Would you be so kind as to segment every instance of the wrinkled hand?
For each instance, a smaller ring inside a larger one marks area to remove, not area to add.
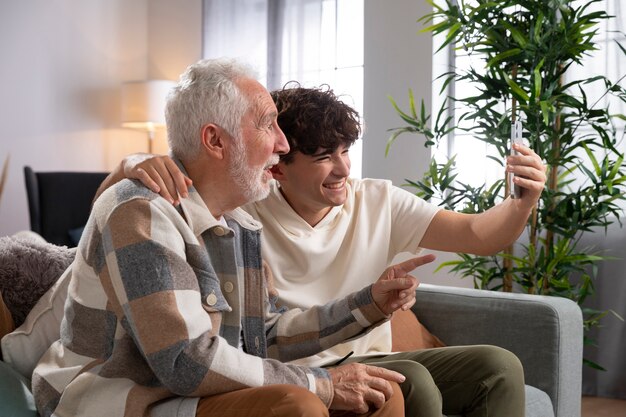
[[[180,202],[178,196],[185,198],[188,196],[188,188],[192,183],[191,179],[185,176],[171,158],[165,155],[154,155],[142,153],[138,153],[126,157],[123,162],[123,172],[125,177],[139,180],[148,188],[159,194],[171,203],[177,206]]]
[[[537,154],[533,150],[522,144],[513,144],[514,150],[518,152],[518,155],[511,155],[507,157],[507,163],[506,170],[511,173],[515,174],[514,183],[524,189],[519,200],[524,206],[531,207],[535,205],[543,191],[546,180],[546,168]]]
[[[389,381],[400,383],[404,381],[405,377],[397,372],[373,366],[356,363],[352,363],[333,368],[327,369],[332,379],[334,391],[334,397],[329,409],[342,410],[348,410],[358,414],[362,414],[369,411],[370,405],[379,408],[390,398],[393,392],[391,385]]]
[[[406,311],[415,303],[415,290],[419,284],[418,280],[407,273],[420,266],[432,262],[436,257],[432,254],[414,258],[392,266],[388,267],[372,287],[372,296],[379,309],[386,314],[390,314],[400,308]]]

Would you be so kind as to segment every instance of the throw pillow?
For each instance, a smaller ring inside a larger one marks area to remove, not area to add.
[[[10,312],[16,327],[21,325],[37,301],[58,279],[73,260],[75,255],[75,249],[58,246],[32,238],[16,237],[1,237],[0,242],[0,290],[7,308]]]
[[[63,318],[65,301],[71,276],[71,268],[68,268],[59,279],[40,299],[27,317],[24,323],[14,331],[4,336],[0,342],[4,360],[22,375],[30,379],[35,366],[51,344],[60,338],[60,325]]]
[[[439,338],[429,332],[418,320],[414,313],[410,310],[405,311],[399,310],[393,314],[391,321],[392,337],[392,350],[395,352],[401,352],[440,347],[446,346]]]

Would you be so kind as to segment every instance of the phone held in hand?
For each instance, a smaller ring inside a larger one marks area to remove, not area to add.
[[[522,123],[519,117],[517,120],[511,124],[511,132],[510,155],[517,155],[517,154],[512,145],[516,143],[523,144]],[[521,198],[521,193],[522,191],[520,187],[514,183],[514,173],[509,173],[508,176],[510,194],[511,198],[517,199]]]

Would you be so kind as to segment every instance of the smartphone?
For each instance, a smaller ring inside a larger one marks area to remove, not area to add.
[[[511,126],[510,155],[517,155],[517,153],[514,149],[512,145],[516,143],[523,144],[522,123],[519,117]],[[517,185],[513,181],[515,174],[509,172],[508,177],[510,194],[511,198],[517,199],[521,198],[522,189]]]

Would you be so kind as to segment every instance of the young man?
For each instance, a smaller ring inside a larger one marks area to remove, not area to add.
[[[170,145],[177,167],[194,182],[188,196],[177,208],[135,181],[122,180],[102,194],[95,203],[74,263],[59,341],[51,346],[34,371],[32,384],[38,410],[42,416],[169,416],[329,416],[337,409],[388,417],[401,417],[404,405],[397,383],[405,380],[402,375],[382,368],[352,364],[329,369],[283,363],[319,351],[346,339],[358,336],[388,319],[393,310],[411,308],[417,281],[406,272],[433,258],[415,258],[386,270],[378,281],[340,300],[310,309],[273,313],[267,296],[260,250],[260,224],[238,207],[264,197],[269,193],[271,169],[289,148],[277,122],[277,110],[270,96],[245,67],[227,60],[206,60],[189,67],[169,97],[166,112]]]
[[[290,143],[290,150],[272,170],[274,179],[268,198],[246,205],[245,209],[264,225],[263,255],[274,273],[280,303],[290,307],[308,307],[348,293],[369,281],[372,270],[388,265],[396,254],[403,252],[418,253],[422,248],[481,254],[495,253],[514,241],[522,231],[532,208],[539,197],[545,182],[544,166],[533,151],[523,146],[516,148],[520,155],[507,159],[507,170],[518,174],[516,181],[524,190],[521,200],[508,199],[484,214],[470,215],[441,210],[383,180],[357,180],[349,178],[350,168],[348,149],[360,134],[358,114],[328,90],[295,87],[271,93],[279,111],[278,122]],[[391,326],[385,325],[358,339],[295,362],[299,364],[329,365],[353,350],[355,356],[348,360],[371,363],[397,370],[407,378],[402,386],[408,416],[437,416],[442,413],[478,416],[524,416],[524,393],[523,372],[517,358],[508,351],[490,346],[454,347],[387,355],[391,350]],[[136,156],[121,164],[116,171],[119,178],[125,174],[140,179],[148,186],[163,193],[171,202],[178,203],[178,192],[184,197],[186,188],[185,179],[166,156],[143,161],[144,157]]]

